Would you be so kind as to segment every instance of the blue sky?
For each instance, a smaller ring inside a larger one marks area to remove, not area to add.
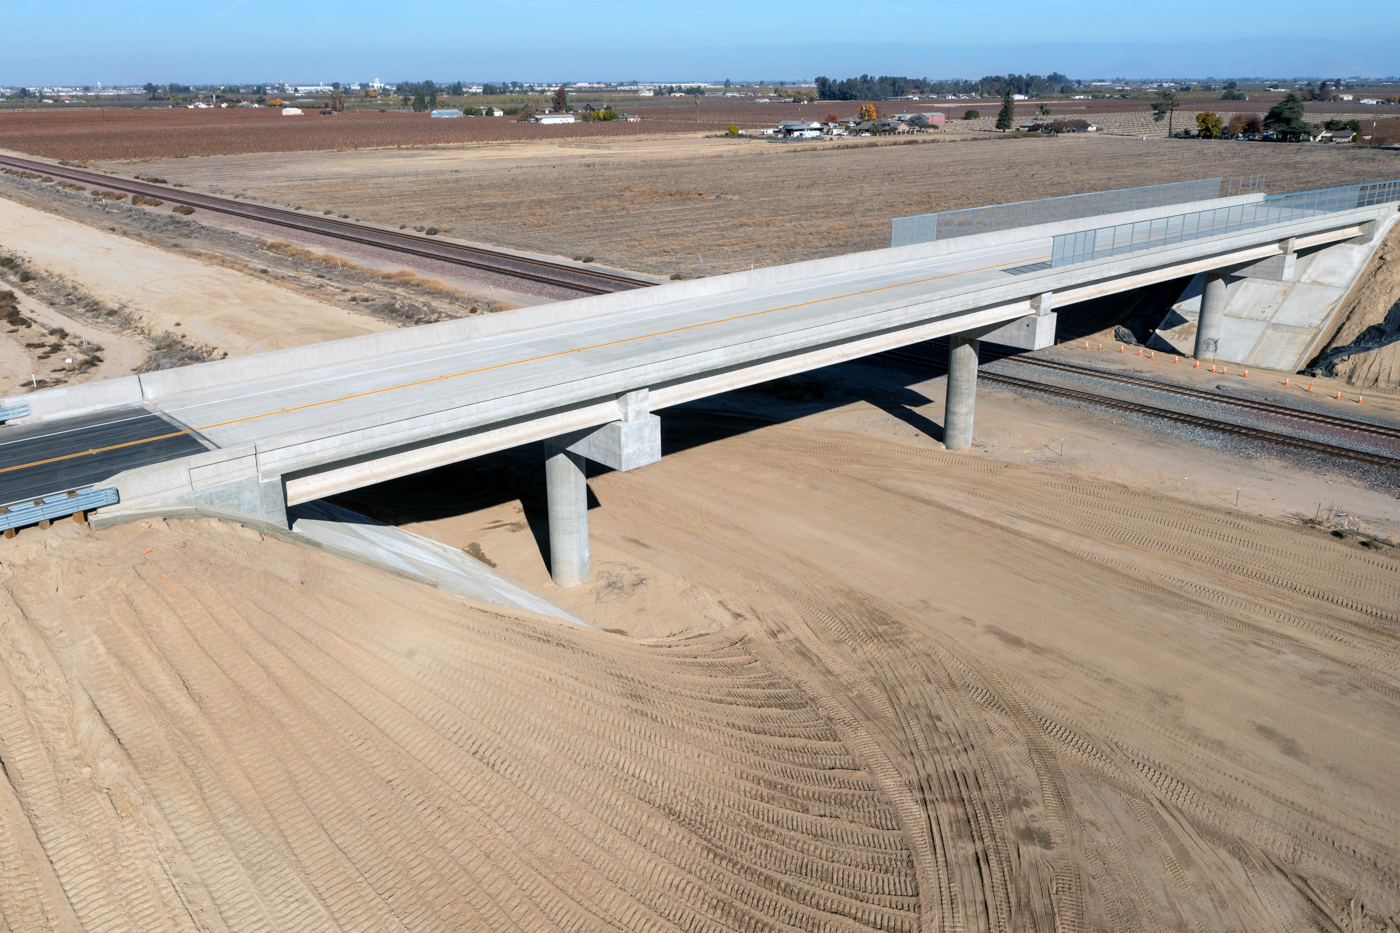
[[[626,0],[499,0],[488,4],[403,1],[391,4],[362,2],[273,4],[258,0],[107,2],[73,0],[58,7],[22,2],[6,4],[0,84],[299,81],[433,79],[448,80],[689,80],[842,77],[862,73],[974,78],[989,73],[1062,71],[1076,78],[1193,76],[1400,75],[1400,4],[1392,0],[1358,0],[1334,8],[1297,0],[1236,0],[1228,5],[1191,0],[1152,4],[1084,0],[1070,5],[1016,0],[994,6],[968,3],[817,0],[688,4]]]

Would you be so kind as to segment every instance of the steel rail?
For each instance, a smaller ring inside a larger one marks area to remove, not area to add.
[[[395,231],[386,230],[223,197],[181,190],[166,185],[105,175],[100,173],[0,154],[0,165],[117,191],[155,197],[167,201],[383,249],[477,269],[588,294],[604,294],[656,284],[649,281],[601,271],[583,270],[557,263]]]
[[[1400,458],[1349,449],[1330,444],[1240,425],[1201,416],[1172,411],[1147,405],[990,372],[979,372],[978,378],[993,383],[1073,400],[1093,405],[1151,417],[1325,455],[1400,470]],[[901,362],[946,367],[943,362],[927,356],[900,350],[891,350],[879,355]]]

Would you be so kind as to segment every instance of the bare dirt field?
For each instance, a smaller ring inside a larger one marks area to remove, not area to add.
[[[1180,492],[982,454],[949,455],[930,439],[900,378],[846,366],[817,402],[792,402],[752,392],[670,414],[665,460],[635,472],[592,478],[595,581],[567,595],[574,612],[605,631],[583,631],[475,604],[219,522],[153,522],[94,533],[68,522],[0,544],[0,911],[9,929],[586,930],[1387,930],[1400,919],[1400,793],[1391,764],[1400,753],[1400,554]],[[369,498],[521,580],[538,584],[537,495],[516,496],[512,484],[539,485],[538,461],[520,470],[497,458],[418,482],[383,488]],[[1080,430],[1152,452],[1164,472],[1190,451],[1102,418]],[[993,437],[1051,413],[987,392],[979,416]]]
[[[639,124],[620,121],[558,125],[522,123],[513,118],[464,117],[452,120],[431,118],[425,113],[357,111],[323,117],[312,109],[299,116],[283,116],[279,109],[187,110],[183,109],[0,113],[0,148],[55,159],[76,160],[179,158],[225,154],[456,145],[481,141],[585,139],[627,137],[690,130],[723,132],[737,116],[729,112],[704,114],[697,123],[693,109],[657,112]],[[781,118],[752,109],[743,126],[758,127]]]
[[[1233,142],[1082,137],[1032,138],[987,137],[982,141],[855,142],[788,145],[678,136],[640,140],[582,140],[438,150],[217,157],[108,166],[279,204],[298,204],[383,222],[433,223],[464,239],[565,256],[592,255],[602,264],[654,274],[689,276],[711,274],[888,246],[891,217],[1012,201],[1199,178],[1266,173],[1270,191],[1286,191],[1400,177],[1400,152]]]
[[[697,104],[688,99],[654,99],[615,104],[641,118],[640,122],[609,122],[543,125],[518,122],[514,117],[445,120],[399,110],[354,109],[337,115],[322,115],[310,108],[301,116],[283,116],[279,108],[243,109],[129,108],[0,112],[0,148],[48,158],[74,160],[180,158],[212,155],[451,145],[488,141],[555,141],[571,138],[625,138],[690,130],[721,134],[731,125],[752,130],[790,119],[820,120],[831,114],[842,120],[855,117],[862,101],[817,101],[805,104],[754,102],[708,98]],[[977,109],[985,118],[994,116],[1001,100],[962,100],[874,101],[879,114],[943,111],[954,124],[947,129],[991,129],[987,124],[960,124],[967,109]],[[1058,100],[1049,102],[1052,115],[1064,117],[1143,116],[1152,113],[1148,100]],[[1248,102],[1182,99],[1181,126],[1192,126],[1195,111],[1264,112],[1283,95],[1261,95]],[[1358,109],[1352,102],[1306,104],[1309,116],[1324,119]],[[1038,101],[1016,103],[1017,120],[1031,119],[1038,114]],[[1389,115],[1394,107],[1371,108],[1366,116]]]

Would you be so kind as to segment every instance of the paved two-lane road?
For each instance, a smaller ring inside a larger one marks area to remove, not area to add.
[[[181,425],[143,408],[123,408],[62,420],[23,425],[0,426],[0,503],[9,503],[99,483],[119,472],[201,452],[209,448]]]

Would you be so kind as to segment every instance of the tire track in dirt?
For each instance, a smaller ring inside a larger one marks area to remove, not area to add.
[[[917,889],[894,811],[808,696],[757,658],[738,631],[654,646],[490,612],[414,585],[201,521],[93,534],[58,526],[5,553],[6,629],[56,638],[38,673],[63,675],[86,691],[124,756],[104,766],[119,771],[136,812],[128,829],[138,845],[111,864],[147,872],[160,860],[149,851],[156,814],[168,822],[185,861],[153,909],[132,899],[141,891],[91,859],[69,865],[58,853],[96,854],[87,839],[113,835],[99,815],[66,823],[58,776],[5,785],[31,827],[54,822],[84,843],[43,839],[53,866],[27,864],[19,885],[0,881],[0,896],[24,901],[14,916],[33,915],[43,883],[57,883],[77,919],[74,929],[137,924],[143,929],[353,929],[916,930]],[[37,722],[34,757],[75,754],[60,727],[72,713],[38,707],[27,691],[15,707]],[[64,573],[33,572],[49,539],[77,555]],[[61,612],[93,585],[108,596],[74,619]],[[259,569],[270,546],[282,555],[276,570]],[[180,916],[181,899],[202,900],[201,911]],[[6,746],[6,763],[29,761]]]

